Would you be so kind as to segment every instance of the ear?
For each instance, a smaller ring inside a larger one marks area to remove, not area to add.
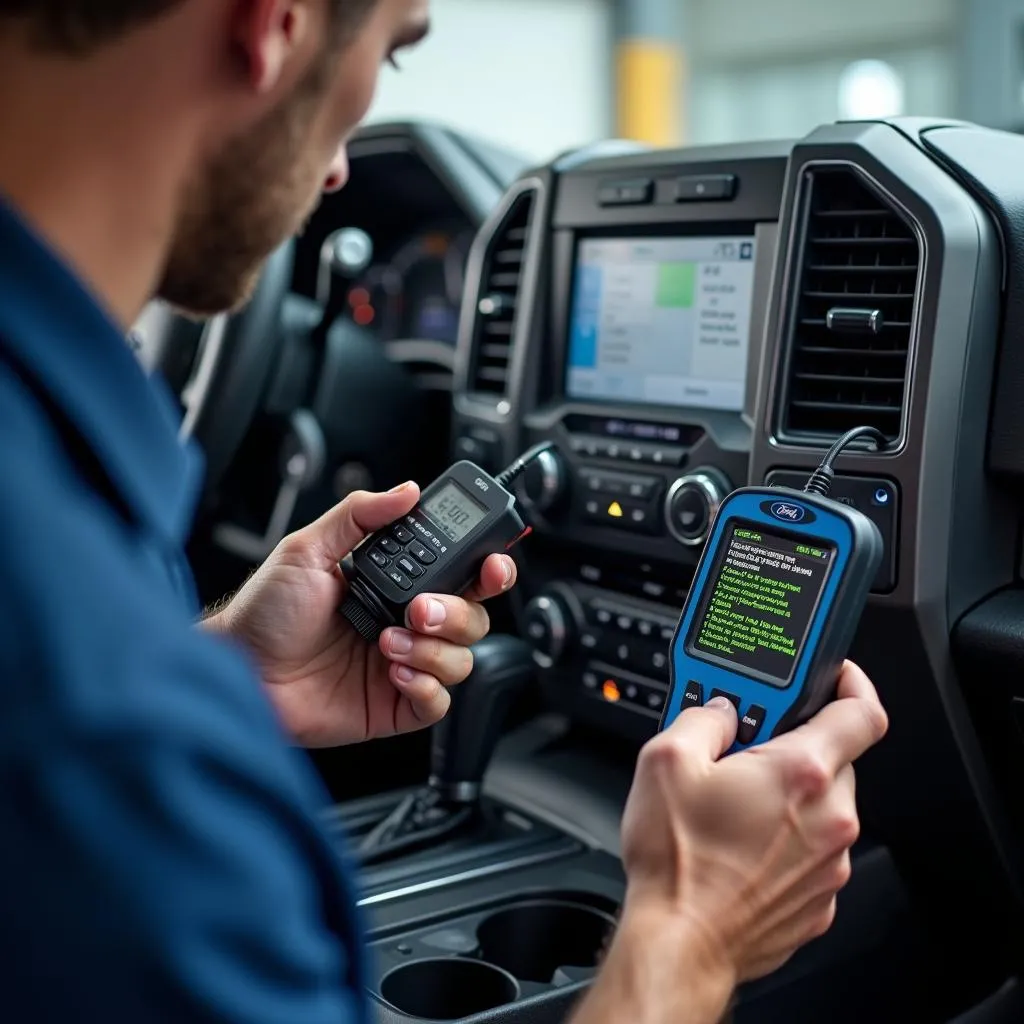
[[[235,0],[232,36],[236,48],[240,51],[249,85],[260,94],[267,94],[277,88],[308,39],[312,26],[309,0]]]

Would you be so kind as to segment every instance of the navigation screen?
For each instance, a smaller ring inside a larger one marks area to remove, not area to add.
[[[422,503],[421,510],[453,541],[458,542],[470,533],[486,516],[486,511],[460,487],[452,482],[444,486],[435,494]]]
[[[789,685],[836,551],[829,542],[800,540],[738,521],[733,526],[709,577],[706,602],[695,618],[688,644],[691,652],[740,670],[751,670],[781,688]]]
[[[585,239],[579,244],[571,323],[566,394],[577,399],[605,399],[742,411],[745,394],[753,289],[755,242],[752,237],[709,238]]]

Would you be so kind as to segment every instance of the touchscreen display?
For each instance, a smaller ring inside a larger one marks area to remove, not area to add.
[[[422,503],[421,509],[451,541],[458,542],[470,533],[486,516],[486,510],[474,500],[457,484],[451,481]]]
[[[741,671],[752,671],[782,689],[790,684],[836,551],[831,543],[790,537],[738,520],[731,525],[708,579],[704,604],[693,620],[688,645],[690,653]]]
[[[566,391],[571,398],[612,400],[741,411],[744,403],[752,304],[755,245],[754,237],[583,239],[578,246],[572,310]]]

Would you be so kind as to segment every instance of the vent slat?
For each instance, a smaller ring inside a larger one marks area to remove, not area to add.
[[[878,377],[815,373],[807,373],[799,372],[795,374],[795,379],[803,381],[839,384],[851,384],[859,386],[895,386],[902,387],[904,381],[902,377]]]
[[[888,202],[854,172],[846,169],[818,169],[810,171],[810,202],[799,290],[791,328],[789,365],[781,424],[785,436],[815,444],[862,424],[875,426],[891,439],[898,437],[903,417],[912,329],[912,312],[920,277],[920,245],[912,228]],[[843,333],[828,329],[826,317],[833,307],[880,310],[881,326],[877,333]]]
[[[499,396],[507,393],[513,344],[530,221],[535,201],[535,192],[524,192],[513,203],[504,220],[491,238],[480,281],[478,312],[474,328],[473,354],[469,388],[471,392]]]

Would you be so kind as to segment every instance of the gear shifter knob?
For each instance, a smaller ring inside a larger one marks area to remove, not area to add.
[[[447,717],[435,726],[432,738],[430,785],[450,802],[473,803],[478,799],[484,774],[498,739],[510,704],[529,682],[536,668],[531,646],[517,638],[505,635],[487,637],[473,648],[474,667],[469,679],[451,690],[452,704]]]

